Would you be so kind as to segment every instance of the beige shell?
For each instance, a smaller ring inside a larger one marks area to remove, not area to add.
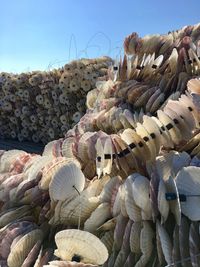
[[[9,255],[7,260],[8,264],[9,267],[21,267],[26,257],[31,250],[32,248],[38,240],[42,240],[43,236],[43,234],[41,230],[39,229],[35,229],[21,237],[14,247],[11,247],[11,251]]]
[[[101,226],[105,221],[111,217],[110,203],[101,203],[92,213],[91,215],[86,221],[84,225],[84,230],[86,231],[93,232],[97,230],[97,228]]]
[[[64,260],[72,260],[75,255],[81,256],[80,257],[81,262],[93,264],[101,265],[106,261],[108,257],[108,253],[107,249],[103,243],[97,237],[90,233],[85,231],[77,230],[73,229],[71,230],[66,230],[58,232],[55,236],[55,241],[58,248],[55,252],[55,254],[59,257]]]

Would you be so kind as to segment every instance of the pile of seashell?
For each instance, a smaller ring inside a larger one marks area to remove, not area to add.
[[[107,70],[112,61],[109,57],[105,57],[94,59],[85,59],[73,61],[60,69],[56,69],[47,72],[35,71],[28,73],[15,74],[0,72],[0,138],[7,138],[18,139],[19,141],[28,140],[35,142],[42,142],[45,144],[50,141],[63,136],[63,134],[77,123],[85,112],[86,106],[85,104],[87,92],[94,88],[98,78],[106,79]]]
[[[172,266],[189,267],[200,267],[200,135],[199,131],[200,125],[200,61],[200,23],[165,35],[147,36],[141,38],[135,33],[126,38],[124,45],[126,54],[123,60],[115,63],[108,73],[109,79],[105,81],[98,81],[95,89],[87,93],[87,112],[74,127],[67,132],[64,137],[50,142],[46,145],[42,155],[30,154],[20,150],[0,151],[0,265],[4,267],[49,267],[92,267],[96,266],[111,267],[168,267]]]

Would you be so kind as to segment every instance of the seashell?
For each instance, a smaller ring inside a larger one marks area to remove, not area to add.
[[[182,217],[181,219],[181,223],[179,227],[179,237],[180,251],[181,259],[182,259],[181,263],[183,267],[190,267],[192,266],[190,262],[188,261],[183,260],[186,259],[190,258],[189,238],[189,235],[190,227],[188,219],[186,217]]]
[[[60,166],[55,172],[55,169],[53,174],[52,172],[52,177],[51,181],[49,185],[49,190],[50,198],[54,200],[54,201],[59,200],[65,201],[68,197],[70,197],[78,192],[80,193],[84,188],[85,183],[85,179],[84,175],[81,171],[77,166],[77,165],[71,162],[65,165]]]
[[[140,135],[142,139],[147,141],[145,141],[148,148],[151,152],[151,159],[155,159],[156,155],[156,148],[153,140],[150,136],[146,129],[145,128],[141,123],[137,123],[136,131],[138,135]]]
[[[171,138],[175,144],[178,144],[182,138],[181,139],[181,134],[179,130],[175,124],[175,122],[171,120],[169,116],[166,115],[163,111],[159,110],[157,112],[159,120],[161,121],[164,126],[166,130],[167,131],[168,131],[171,137]]]
[[[181,209],[179,196],[179,192],[177,188],[175,179],[173,179],[170,175],[167,181],[166,180],[166,184],[167,192],[170,193],[174,193],[176,195],[176,199],[174,200],[170,200],[170,202],[169,204],[171,212],[174,214],[176,221],[177,224],[180,225],[181,217]]]
[[[137,173],[133,173],[135,174],[132,174],[133,181],[132,186],[133,200],[134,198],[135,203],[145,214],[145,219],[151,219],[152,215],[152,213],[149,195],[150,195],[150,184],[149,180],[145,177]]]
[[[134,200],[132,188],[133,181],[131,176],[129,176],[126,181],[125,184],[125,203],[126,211],[129,217],[132,221],[137,222],[142,220],[141,211],[141,210],[136,204]]]
[[[26,172],[27,176],[27,180],[29,180],[29,181],[37,178],[37,176],[41,173],[42,167],[43,169],[45,165],[46,165],[51,161],[52,157],[46,156],[42,156],[44,157],[38,157],[35,159],[34,160],[32,164],[27,170]]]
[[[22,206],[17,208],[17,207],[6,210],[0,213],[0,227],[3,227],[15,220],[26,216],[29,215],[30,215],[31,211],[29,206]]]
[[[105,185],[100,195],[100,200],[103,204],[103,202],[109,202],[107,203],[111,202],[112,196],[114,193],[115,195],[118,189],[120,184],[121,184],[121,180],[119,176],[116,176],[111,179],[110,180],[108,175],[108,181]]]
[[[117,217],[116,226],[114,230],[114,247],[118,252],[121,248],[123,243],[123,238],[125,231],[126,226],[128,222],[129,218],[125,217],[120,213]]]
[[[176,224],[174,229],[173,236],[173,248],[172,253],[173,261],[174,263],[179,262],[180,262],[181,258],[180,255],[180,251],[179,236],[179,226],[177,225]]]
[[[99,265],[87,264],[81,262],[69,261],[51,261],[50,260],[49,265],[42,265],[45,267],[96,267]]]
[[[105,246],[97,237],[90,233],[85,231],[78,230],[72,229],[74,230],[66,230],[58,232],[55,236],[55,241],[58,248],[55,252],[55,254],[59,257],[64,260],[72,260],[80,259],[81,262],[99,265],[103,264],[107,259],[108,257],[108,252],[106,247]]]
[[[22,265],[22,267],[27,267],[34,263],[37,258],[39,251],[40,251],[41,241],[39,240],[33,247],[24,261]]]
[[[199,189],[199,184],[198,180],[199,174],[199,167],[190,166],[189,167],[185,167],[180,171],[176,177],[176,182],[179,194],[183,194],[187,197],[186,198],[187,201],[183,202],[181,202],[181,210],[183,214],[187,216],[190,220],[195,221],[199,220],[199,212],[198,205],[199,198],[195,196],[198,195]],[[189,197],[190,195],[192,196],[194,195],[194,197]]]
[[[11,150],[9,151],[4,152],[2,156],[1,157],[0,161],[1,165],[1,169],[0,167],[1,172],[8,172],[10,169],[11,164],[12,164],[16,157],[20,157],[18,156],[23,155],[27,153],[21,150]]]
[[[107,220],[110,218],[111,218],[110,204],[106,203],[101,203],[92,213],[90,217],[85,221],[84,228],[85,231],[94,232]]]
[[[19,267],[17,266],[21,267],[28,254],[36,243],[39,241],[37,240],[42,240],[42,235],[43,237],[42,231],[38,229],[34,229],[36,230],[33,230],[21,237],[17,243],[13,246],[12,244],[11,249],[11,251],[8,257],[7,261],[9,266],[12,267],[12,266]]]
[[[160,266],[164,265],[165,261],[165,258],[163,252],[160,238],[158,230],[158,227],[156,223],[156,248],[158,257],[158,261],[160,265]]]
[[[59,219],[62,224],[70,224],[68,223],[75,224],[84,223],[91,215],[94,210],[98,207],[99,203],[99,198],[97,197],[87,197],[83,195],[84,196],[79,196],[67,204],[65,202],[62,206],[60,210],[60,219]]]
[[[190,226],[189,237],[189,243],[190,255],[192,266],[194,266],[195,267],[199,265],[199,259],[198,259],[200,252],[199,248],[200,244],[200,240],[199,231],[198,227],[199,227],[197,222],[192,222]]]
[[[42,173],[42,178],[39,185],[41,189],[46,190],[49,188],[49,185],[51,181],[53,176],[60,170],[58,169],[62,169],[73,161],[73,164],[77,166],[80,170],[80,164],[76,161],[72,159],[67,159],[64,157],[59,157],[49,161],[49,163],[43,168]]]
[[[168,265],[173,264],[172,249],[173,249],[171,241],[167,232],[163,226],[157,221],[156,226],[157,227],[160,240],[162,249],[165,259]]]
[[[150,222],[144,221],[143,223],[143,227],[140,233],[140,246],[142,254],[142,255],[139,260],[136,264],[135,266],[140,267],[138,266],[144,265],[142,266],[146,265],[149,260],[153,250],[153,241],[154,233],[149,223]]]
[[[166,186],[164,182],[161,177],[159,182],[158,195],[158,209],[161,215],[161,222],[162,224],[167,220],[169,212],[169,202],[167,201],[165,196],[166,196],[167,191]]]
[[[139,254],[141,253],[140,242],[140,236],[142,228],[142,222],[134,222],[132,225],[130,235],[130,241],[129,239],[130,245],[130,249],[132,253]]]
[[[106,247],[108,251],[109,255],[111,254],[114,241],[114,234],[113,230],[109,230],[111,231],[104,232],[106,233],[102,236],[101,241]]]

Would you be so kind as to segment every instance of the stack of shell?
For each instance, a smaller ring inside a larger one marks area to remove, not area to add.
[[[65,137],[47,144],[42,156],[29,154],[20,150],[0,151],[0,265],[7,267],[71,266],[82,267],[102,266],[107,267],[133,267],[200,266],[200,137],[199,133],[200,123],[200,81],[198,77],[200,69],[199,54],[200,24],[184,28],[166,35],[140,38],[135,34],[125,39],[125,57],[123,61],[115,64],[109,74],[110,80],[97,82],[97,87],[87,94],[87,112],[75,126],[66,133]]]
[[[1,114],[0,121],[0,138],[9,138],[18,139],[19,141],[28,140],[35,142],[42,142],[45,144],[50,141],[63,136],[63,134],[77,123],[85,112],[86,106],[85,104],[87,92],[94,88],[97,80],[100,77],[105,79],[108,67],[112,62],[110,58],[106,57],[101,58],[77,60],[65,65],[62,69],[57,69],[47,72],[36,71],[29,73],[14,74],[10,73],[0,73],[0,110]]]

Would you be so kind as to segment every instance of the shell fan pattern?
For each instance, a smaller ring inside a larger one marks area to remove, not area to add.
[[[30,154],[20,150],[0,151],[0,265],[6,267],[25,267],[58,266],[91,267],[95,266],[112,267],[168,267],[172,266],[189,267],[200,267],[200,101],[200,23],[163,35],[150,35],[140,38],[137,33],[133,33],[124,40],[124,58],[114,62],[104,74],[105,78],[98,80],[92,90],[88,90],[86,98],[87,112],[76,121],[71,129],[66,129],[64,136],[59,132],[61,138],[50,142],[46,145],[42,155]],[[79,68],[90,61],[85,60],[76,63]],[[64,73],[70,69],[72,63],[64,67]],[[33,85],[38,78],[31,80]],[[18,120],[16,115],[12,117]]]

